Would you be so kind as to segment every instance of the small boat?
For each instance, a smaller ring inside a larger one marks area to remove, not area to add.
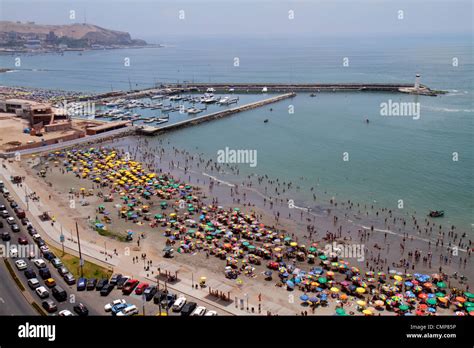
[[[144,123],[151,123],[156,121],[156,118],[152,118],[145,120]]]
[[[429,215],[427,216],[434,217],[443,217],[444,215],[444,211],[440,210],[442,211],[430,211]]]
[[[195,108],[189,108],[191,109],[187,109],[187,113],[190,114],[197,114],[201,112],[202,112],[202,110]]]
[[[270,120],[266,119],[265,118],[264,123],[268,123],[269,121]]]
[[[311,93],[310,96],[311,97],[316,97],[316,94],[315,93]]]

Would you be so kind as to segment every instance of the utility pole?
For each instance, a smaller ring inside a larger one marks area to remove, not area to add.
[[[78,225],[77,220],[76,222],[76,230],[78,241],[78,247],[80,263],[81,277],[83,277],[83,261],[82,257],[80,241]]]
[[[63,229],[62,225],[60,225],[61,229],[61,231],[60,240],[62,244],[62,253],[63,257],[65,253],[64,246],[64,241],[65,237],[63,233]]]
[[[29,211],[29,201],[27,192],[26,183],[24,187],[25,191],[25,199],[27,206],[27,211]]]

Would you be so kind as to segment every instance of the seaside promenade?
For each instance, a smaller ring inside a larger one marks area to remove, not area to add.
[[[258,302],[259,289],[239,289],[236,285],[229,282],[210,278],[214,275],[207,274],[205,270],[191,270],[186,266],[176,263],[176,267],[179,268],[179,282],[171,284],[167,283],[166,287],[177,293],[181,293],[189,298],[193,298],[218,311],[222,315],[265,315],[269,312],[280,315],[294,315],[295,312],[264,295],[264,302]],[[136,244],[125,244],[114,240],[99,236],[93,238],[80,227],[79,229],[82,258],[105,268],[112,272],[130,275],[141,280],[145,279],[151,284],[157,284],[156,273],[156,266],[149,270],[145,270],[141,262],[132,262],[132,258],[144,252],[148,255],[147,260],[152,260],[154,266],[164,262],[170,263],[169,259],[165,259],[154,250],[152,245],[141,243],[142,247],[136,247]],[[0,178],[5,184],[17,202],[24,207],[29,220],[51,246],[61,250],[63,245],[66,252],[78,257],[78,243],[75,229],[63,223],[64,218],[58,215],[53,225],[50,221],[43,221],[38,217],[45,211],[54,212],[57,202],[41,200],[36,202],[27,199],[27,195],[34,192],[32,178],[26,177],[21,186],[12,184],[9,176],[22,175],[26,174],[8,164],[4,166],[0,167]],[[209,282],[224,284],[232,288],[230,301],[219,300],[210,296],[207,288],[194,288],[199,281],[199,276],[207,275]],[[163,288],[164,282],[160,280],[159,285]],[[64,243],[61,243],[61,235],[64,235]],[[257,309],[259,304],[261,309],[259,314]],[[115,254],[114,250],[121,251]]]

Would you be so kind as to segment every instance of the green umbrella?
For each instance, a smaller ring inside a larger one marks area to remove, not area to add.
[[[474,306],[469,306],[471,307],[466,307],[466,311],[469,312],[474,311]]]
[[[432,305],[436,305],[437,301],[435,298],[429,298],[426,302],[427,304]]]
[[[465,302],[464,305],[466,307],[474,307],[474,303],[472,302]]]
[[[240,208],[236,208],[238,207],[234,208],[234,211],[240,211]]]
[[[311,252],[315,252],[318,250],[314,247],[310,247],[309,250]]]
[[[250,244],[250,243],[246,241],[241,244],[244,246],[249,246]]]
[[[319,277],[321,278],[318,278],[318,282],[322,284],[325,284],[327,282],[327,278],[323,277]]]
[[[399,306],[399,309],[402,311],[407,311],[409,308],[409,306],[405,304],[403,304]]]
[[[465,292],[464,294],[467,298],[471,299],[474,298],[474,294],[469,292]]]
[[[162,219],[163,217],[163,215],[161,214],[156,214],[154,217],[157,219]]]
[[[284,239],[285,243],[287,241],[291,241],[291,238],[289,237],[285,237]]]
[[[322,260],[326,260],[327,258],[327,256],[325,255],[321,255],[318,257]]]
[[[436,285],[437,287],[442,289],[447,287],[445,282],[438,282]]]
[[[211,236],[206,236],[207,241],[208,240],[212,240],[214,238]]]
[[[251,245],[250,246],[249,244],[248,249],[252,249],[252,250],[256,248],[255,246]]]
[[[438,292],[434,295],[437,297],[445,297],[445,294],[441,292]]]
[[[163,202],[162,201],[160,205],[162,206],[166,206],[168,203],[164,201]]]
[[[346,313],[344,309],[339,307],[339,308],[336,309],[336,314],[338,315],[342,315],[340,316],[346,315]]]

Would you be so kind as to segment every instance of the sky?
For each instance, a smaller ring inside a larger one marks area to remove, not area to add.
[[[473,36],[473,0],[467,0],[265,0],[74,0],[0,0],[0,20],[29,21],[44,24],[67,24],[84,21],[107,28],[129,32],[135,38],[157,41],[172,37],[255,36],[340,36],[347,37],[360,35],[377,36],[438,35],[466,34]],[[70,11],[75,11],[76,19],[70,19]]]

